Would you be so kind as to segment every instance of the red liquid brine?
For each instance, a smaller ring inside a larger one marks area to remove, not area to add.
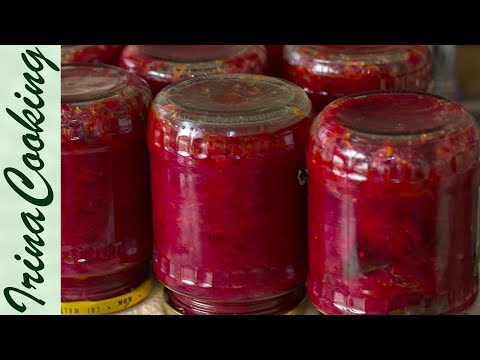
[[[307,269],[306,185],[303,177],[305,164],[304,156],[310,121],[311,104],[305,93],[295,85],[282,80],[259,75],[240,75],[202,76],[172,85],[160,92],[155,100],[150,113],[148,138],[151,160],[154,231],[154,272],[168,289],[170,306],[182,314],[271,314],[284,313],[295,307],[303,298]]]
[[[139,46],[131,45],[124,49],[120,61],[120,66],[139,75],[147,81],[154,96],[167,85],[196,76],[212,74],[243,73],[262,74],[266,65],[266,48],[261,45],[143,45]]]
[[[307,155],[309,204],[309,274],[308,289],[310,298],[320,311],[326,314],[442,314],[463,312],[475,301],[478,289],[478,255],[477,242],[479,227],[479,131],[472,116],[460,105],[443,98],[415,92],[374,92],[345,97],[330,104],[316,118],[311,130]]]
[[[113,65],[118,65],[119,57],[124,47],[123,45],[62,45],[61,50],[61,56],[62,64],[75,63],[99,63]]]
[[[403,46],[381,45],[288,45],[284,47],[283,56],[282,77],[295,83],[304,89],[312,100],[313,108],[317,112],[332,101],[343,96],[355,93],[374,90],[407,89],[419,91],[427,91],[431,84],[431,57],[427,45],[407,45]]]
[[[149,178],[149,163],[146,143],[147,117],[151,94],[146,84],[142,79],[119,68],[105,65],[63,65],[62,69],[61,142],[61,193],[62,249],[61,253],[62,279],[62,301],[102,300],[124,294],[134,289],[147,279],[149,272],[148,264],[151,253],[152,241]]]

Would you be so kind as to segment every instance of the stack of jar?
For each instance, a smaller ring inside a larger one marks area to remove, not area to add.
[[[450,100],[426,93],[431,85],[431,61],[428,46],[246,46],[126,46],[115,62],[118,66],[65,63],[62,70],[62,313],[107,313],[130,307],[146,297],[152,286],[149,269],[166,287],[166,303],[178,314],[291,314],[304,300],[307,287],[310,300],[323,314],[439,314],[464,312],[474,301],[478,292],[477,251],[480,168],[479,129],[465,109]]]

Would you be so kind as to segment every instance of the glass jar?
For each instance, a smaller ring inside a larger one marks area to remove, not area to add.
[[[309,271],[308,289],[310,298],[320,311],[326,314],[441,314],[462,312],[474,302],[478,289],[478,257],[477,242],[479,227],[479,131],[472,116],[460,105],[447,99],[422,93],[397,91],[393,92],[373,92],[345,97],[330,104],[315,119],[311,129],[307,154],[309,202]]]
[[[303,299],[307,268],[306,186],[303,172],[305,165],[304,155],[311,121],[310,117],[311,105],[305,93],[295,85],[279,79],[259,75],[226,74],[196,77],[165,88],[155,99],[150,112],[148,138],[151,162],[154,232],[154,250],[153,265],[155,273],[168,289],[170,305],[178,312],[188,314],[270,314],[283,313],[293,308]]]
[[[374,90],[405,89],[424,91],[428,90],[431,85],[431,58],[429,49],[427,45],[355,45],[286,45],[283,54],[282,77],[295,83],[304,89],[310,97],[315,112],[319,111],[330,102],[343,96],[359,92]]]
[[[167,85],[189,78],[201,75],[231,73],[245,73],[262,74],[266,63],[266,51],[264,46],[260,45],[145,45],[141,46],[131,45],[124,49],[120,61],[120,66],[143,77],[148,83],[154,96]]]
[[[61,58],[62,64],[75,63],[100,63],[114,65],[118,65],[119,58],[120,54],[124,47],[123,45],[61,45]]]
[[[268,63],[267,69],[265,73],[271,76],[281,76],[281,69],[283,53],[283,45],[266,45],[267,57],[267,65]]]
[[[147,85],[141,78],[122,69],[107,65],[72,64],[62,66],[61,145],[61,159],[62,253],[62,301],[75,301],[109,299],[128,292],[145,281],[149,274],[149,262],[152,244],[148,151],[146,143],[147,118],[151,95]]]

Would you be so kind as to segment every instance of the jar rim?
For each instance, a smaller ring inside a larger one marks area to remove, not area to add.
[[[61,103],[80,103],[104,99],[109,97],[121,91],[127,86],[130,75],[126,70],[111,65],[87,63],[72,63],[70,64],[62,64],[61,75]]]
[[[293,64],[305,62],[320,64],[334,64],[345,65],[353,63],[363,67],[370,65],[392,64],[406,64],[409,60],[409,54],[416,49],[425,51],[425,57],[416,59],[411,64],[412,68],[422,67],[431,58],[429,57],[430,51],[427,45],[286,45],[284,48],[284,56],[289,63]],[[325,68],[324,70],[319,72],[325,72]]]
[[[300,87],[286,80],[262,75],[242,74],[221,74],[219,75],[206,75],[184,80],[166,87],[156,97],[152,108],[159,113],[159,117],[174,122],[186,122],[194,125],[237,130],[241,128],[246,130],[250,128],[279,129],[293,124],[309,116],[311,112],[311,103],[306,94]]]
[[[335,123],[349,131],[353,135],[363,138],[397,141],[401,142],[418,138],[425,140],[431,139],[457,131],[461,131],[466,126],[471,125],[475,126],[475,122],[471,114],[460,104],[436,94],[409,90],[375,90],[349,95],[336,100],[325,107],[317,116],[319,122]],[[397,104],[382,102],[378,108],[375,99],[382,100],[398,100]],[[370,108],[365,100],[370,100],[374,106]],[[435,101],[430,107],[426,107],[427,101]],[[388,99],[379,99],[384,96]]]
[[[166,47],[170,45],[131,45],[126,47],[123,53],[124,58],[124,62],[131,57],[136,57],[143,58],[143,61],[147,60],[146,67],[150,75],[163,76],[168,76],[181,79],[192,74],[199,75],[204,75],[219,72],[226,72],[229,67],[236,69],[239,65],[235,63],[235,59],[245,55],[257,53],[260,57],[260,61],[264,63],[266,60],[266,55],[261,49],[263,45],[172,45],[177,48],[181,46],[183,50],[175,54],[172,49]],[[191,53],[192,47],[215,46],[221,47],[216,51],[212,51],[211,56],[202,56],[201,53]],[[136,59],[133,61],[137,62],[140,60]]]
[[[223,59],[238,55],[239,54],[246,51],[251,46],[247,45],[137,45],[138,52],[142,55],[167,62],[188,64],[190,63],[209,62]],[[192,51],[201,47],[204,47],[200,53]]]

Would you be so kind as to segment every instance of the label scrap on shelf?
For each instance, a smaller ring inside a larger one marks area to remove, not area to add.
[[[129,293],[109,299],[94,301],[61,302],[61,315],[99,315],[108,314],[121,311],[131,307],[137,304],[149,295],[153,287],[153,279],[150,278],[137,288]]]

